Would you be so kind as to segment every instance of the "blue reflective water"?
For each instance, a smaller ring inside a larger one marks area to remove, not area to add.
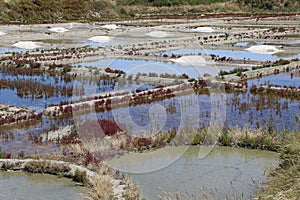
[[[64,87],[68,89],[73,87],[74,81],[66,82],[58,76],[53,77],[48,75],[38,76],[32,76],[22,75],[14,76],[6,74],[0,73],[0,80],[6,82],[4,83],[9,83],[10,87],[5,88],[1,87],[0,90],[0,103],[2,103],[17,106],[27,107],[33,110],[41,111],[47,106],[53,104],[57,104],[62,101],[69,101],[70,97],[66,95],[62,95],[61,91]],[[49,86],[53,88],[53,94],[49,91],[43,91],[43,88],[47,88]],[[41,98],[36,96],[41,92],[43,94]],[[22,83],[14,86],[13,87],[14,82],[16,85],[18,81]],[[51,96],[47,96],[47,94],[52,94]],[[25,95],[26,91],[30,92]],[[30,93],[34,91],[36,93]],[[34,86],[37,88],[32,88]]]
[[[80,46],[106,46],[113,45],[124,44],[124,42],[113,41],[109,42],[101,42],[85,41],[78,41],[81,43],[77,45]]]
[[[59,179],[58,177],[49,175],[41,174],[29,174],[18,172],[0,172],[0,199],[5,200],[11,200],[16,199],[21,200],[42,200],[40,199],[49,200],[57,199],[66,200],[78,200],[84,198],[83,191],[82,189],[75,187],[74,183],[70,180],[63,178]]]
[[[18,48],[12,48],[0,47],[0,54],[13,53],[13,52],[20,53],[24,53],[28,51],[30,51],[30,50]]]
[[[234,46],[241,47],[246,47],[251,43],[247,42],[238,42],[234,44]]]
[[[147,131],[147,126],[154,122],[155,119],[163,119],[161,130],[168,130],[175,127],[176,128],[195,123],[197,127],[205,126],[209,125],[220,112],[225,112],[222,118],[218,118],[217,120],[225,120],[224,124],[219,124],[226,126],[254,128],[272,129],[280,131],[285,130],[300,130],[300,126],[296,118],[300,115],[300,101],[277,97],[273,95],[253,95],[249,92],[246,93],[226,94],[226,101],[218,101],[218,107],[212,107],[212,103],[217,103],[213,95],[196,95],[178,96],[170,99],[166,99],[161,101],[124,108],[119,108],[113,111],[107,111],[97,114],[98,118],[104,119],[115,120],[121,117],[120,123],[128,131],[132,133],[135,131],[131,130],[136,126],[145,127]],[[151,111],[158,104],[162,110],[158,109],[155,113],[158,115],[152,116]],[[199,119],[199,122],[193,122],[192,119]],[[197,103],[191,100],[197,98]],[[161,125],[160,121],[156,124]]]
[[[131,91],[137,88],[141,89],[144,87],[149,88],[153,88],[153,85],[145,84],[141,84],[136,82],[132,82],[100,79],[95,81],[87,80],[72,80],[68,82],[62,79],[58,76],[53,77],[48,75],[38,76],[32,76],[22,75],[14,76],[6,74],[0,73],[0,81],[4,80],[5,82],[9,82],[12,88],[8,88],[0,87],[0,103],[2,103],[17,106],[27,107],[33,110],[42,111],[46,107],[52,104],[58,104],[62,101],[73,102],[71,101],[80,97],[80,95],[89,95],[96,94],[118,90],[126,90]],[[31,93],[25,96],[19,95],[26,91],[32,91],[38,93],[34,88],[29,88],[34,85],[40,90],[44,87],[50,86],[54,87],[54,94],[47,97],[46,95],[48,91],[43,91],[43,96],[39,98]],[[66,95],[62,95],[61,90],[65,87],[72,92],[71,96]],[[15,82],[14,81],[24,83],[15,87],[11,85]],[[75,91],[80,90],[81,92],[80,94],[75,93]]]
[[[121,59],[115,58],[117,59],[102,59],[97,61],[91,62],[85,62],[74,64],[75,67],[79,65],[89,67],[98,67],[104,69],[108,67],[121,70],[128,74],[147,73],[153,72],[159,75],[165,73],[179,75],[186,73],[189,77],[193,78],[202,77],[206,73],[213,75],[217,75],[220,70],[231,70],[235,68],[231,66],[206,66],[196,67],[182,66],[174,63],[170,61],[169,62],[165,62],[145,60],[141,60]]]
[[[274,75],[263,77],[259,79],[249,80],[248,82],[250,86],[254,84],[257,85],[265,84],[269,84],[283,86],[294,86],[299,87],[300,85],[300,77],[299,75],[295,75],[291,76],[291,73],[295,74],[294,73],[297,71],[293,71],[289,73],[285,73]]]

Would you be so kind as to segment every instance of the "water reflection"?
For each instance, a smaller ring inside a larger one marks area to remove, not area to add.
[[[210,65],[198,67],[188,66],[182,66],[169,61],[162,62],[158,61],[143,60],[121,59],[117,58],[115,59],[101,59],[97,61],[93,62],[86,62],[74,64],[74,66],[78,66],[97,67],[104,69],[108,67],[121,70],[129,74],[146,73],[154,72],[158,75],[166,73],[170,74],[181,75],[184,73],[188,75],[192,78],[196,78],[201,77],[205,74],[217,75],[220,70],[225,70],[227,71],[236,68],[232,66],[214,66]]]
[[[253,84],[257,85],[264,84],[270,84],[282,86],[294,86],[299,87],[300,85],[300,81],[299,70],[294,70],[289,73],[283,73],[275,75],[266,76],[258,79],[250,80],[248,82],[250,86]],[[291,75],[292,74],[294,75]]]
[[[253,198],[255,193],[255,189],[261,185],[266,178],[265,172],[274,169],[278,164],[278,156],[276,153],[254,150],[240,149],[221,147],[215,147],[211,153],[203,159],[198,158],[200,147],[191,147],[181,156],[177,160],[178,152],[182,152],[182,147],[167,147],[166,149],[148,153],[137,154],[131,153],[119,158],[115,158],[109,162],[110,165],[123,171],[142,171],[161,164],[167,160],[172,159],[176,161],[163,169],[152,172],[139,174],[133,173],[126,174],[141,186],[142,196],[148,199],[159,199],[159,196],[164,196],[164,191],[173,193],[176,192],[192,194],[199,198],[203,192],[211,195],[213,199],[223,199],[226,195],[232,198],[237,197],[245,199]]]
[[[80,191],[80,189],[75,187],[71,180],[65,179],[66,178],[58,179],[57,177],[49,175],[35,175],[16,172],[0,172],[0,199],[5,200],[19,199],[26,200],[39,200],[43,199],[48,200],[58,199],[71,200],[79,200],[83,198],[82,194],[83,190]]]

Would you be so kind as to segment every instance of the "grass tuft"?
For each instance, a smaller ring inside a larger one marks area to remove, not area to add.
[[[259,194],[259,199],[287,200],[294,200],[299,199],[300,195],[300,138],[299,133],[297,133],[282,147],[280,157],[281,161],[280,168],[271,173],[269,181],[266,184],[261,194]]]
[[[103,172],[107,170],[108,169],[103,169],[100,167],[97,173],[94,177],[90,178],[88,185],[90,187],[91,191],[89,194],[89,198],[92,199],[99,199],[103,200],[112,199],[113,197],[113,182],[112,177],[108,175],[104,175],[105,173]]]

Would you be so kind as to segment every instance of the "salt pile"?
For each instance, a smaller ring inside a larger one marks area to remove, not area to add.
[[[109,25],[104,25],[100,27],[106,29],[114,30],[118,28],[118,26],[114,24],[107,24]]]
[[[201,56],[183,56],[181,57],[176,59],[172,59],[170,60],[176,63],[181,66],[186,67],[202,67],[208,65],[206,64],[210,64],[206,61],[206,59]]]
[[[63,27],[52,27],[54,28],[50,28],[49,31],[59,33],[63,33],[69,31],[69,30]]]
[[[154,31],[147,33],[148,36],[158,38],[163,38],[168,36],[169,34],[163,31]]]
[[[6,33],[0,31],[0,36],[6,35]]]
[[[198,28],[192,29],[188,32],[196,32],[209,33],[214,32],[216,31],[212,28],[210,27],[196,27]]]
[[[254,45],[256,46],[252,46],[246,49],[247,51],[255,53],[266,54],[273,54],[284,51],[285,50],[278,50],[275,46],[269,45]]]
[[[21,41],[19,42],[18,42],[12,45],[13,46],[18,48],[31,50],[33,49],[43,47],[39,45],[35,42],[29,41]]]
[[[89,40],[95,42],[107,42],[111,41],[111,38],[107,36],[95,36],[88,39]]]

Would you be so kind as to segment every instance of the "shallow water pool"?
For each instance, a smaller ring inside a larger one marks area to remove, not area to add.
[[[250,86],[253,84],[258,85],[265,84],[269,84],[283,86],[294,86],[299,87],[300,85],[300,76],[295,75],[291,76],[291,73],[295,74],[296,71],[293,71],[289,73],[283,73],[275,75],[272,75],[264,77],[257,79],[252,80],[248,80],[248,82]]]
[[[75,186],[73,182],[69,179],[63,178],[59,179],[58,177],[49,175],[33,174],[29,174],[18,172],[0,172],[0,199],[3,200],[42,200],[52,200],[56,199],[63,200],[78,200],[83,199],[83,190]]]
[[[159,75],[165,73],[178,75],[182,75],[183,73],[188,74],[190,78],[194,78],[201,77],[206,73],[214,76],[217,75],[220,70],[231,70],[236,67],[230,66],[212,66],[210,65],[198,67],[188,66],[183,66],[174,63],[170,61],[166,62],[155,61],[145,60],[141,60],[121,59],[117,58],[115,59],[103,59],[93,62],[85,62],[76,64],[73,66],[78,66],[78,65],[90,67],[98,67],[103,68],[109,67],[114,69],[118,69],[124,71],[128,74],[147,73],[153,72]]]
[[[112,159],[109,164],[117,169],[127,172],[146,172],[144,173],[129,173],[126,175],[139,185],[141,189],[141,196],[147,199],[161,199],[158,197],[170,196],[175,199],[175,193],[179,193],[183,196],[187,196],[193,199],[201,199],[205,193],[209,199],[224,199],[225,196],[230,199],[253,199],[256,189],[261,186],[262,182],[266,180],[266,172],[275,168],[278,166],[278,154],[271,152],[236,148],[218,147],[214,147],[212,151],[203,159],[198,157],[201,147],[194,146],[187,149],[184,147],[168,147],[164,149],[149,153],[132,154],[128,154],[119,158]],[[152,171],[151,169],[159,168],[163,165],[163,169]],[[166,166],[165,163],[171,163]]]

